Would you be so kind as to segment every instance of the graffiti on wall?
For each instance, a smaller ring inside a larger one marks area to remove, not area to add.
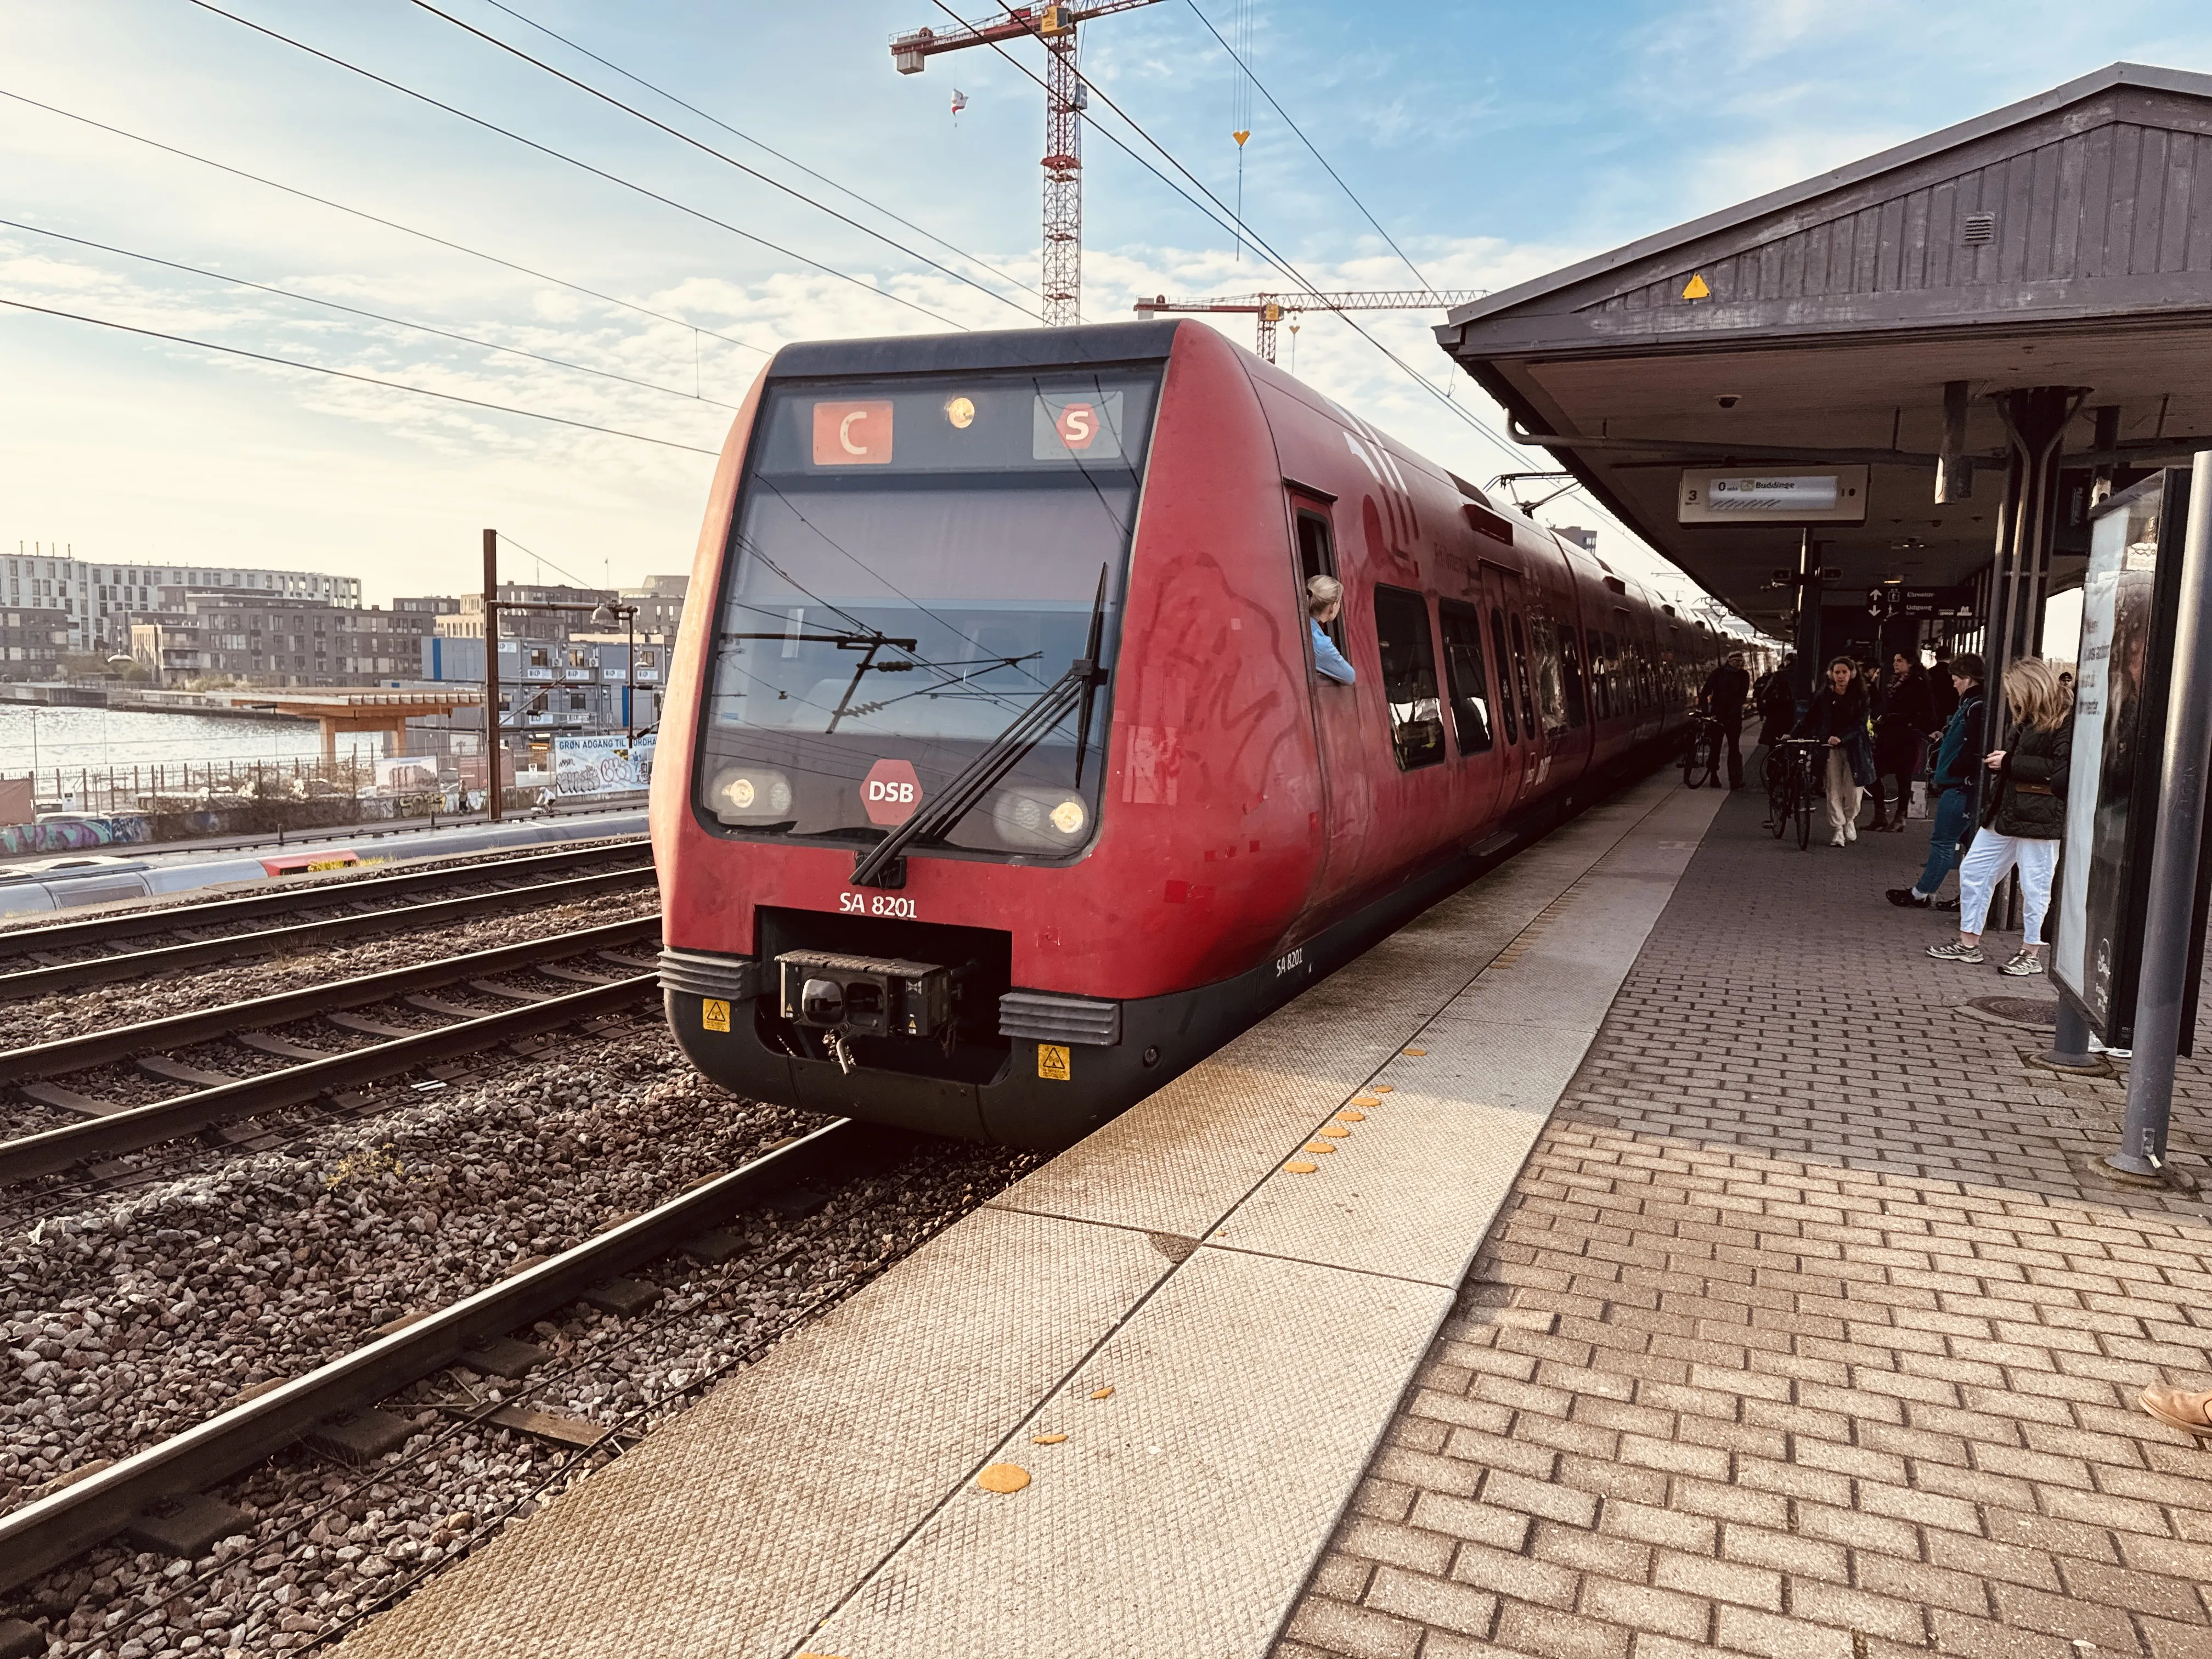
[[[145,842],[152,838],[147,819],[136,814],[115,817],[51,819],[42,823],[0,826],[0,854],[13,854],[65,852]]]

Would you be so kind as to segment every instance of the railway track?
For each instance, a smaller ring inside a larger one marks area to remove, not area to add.
[[[0,1000],[27,999],[95,984],[140,980],[210,963],[322,945],[340,939],[464,922],[520,904],[555,906],[651,883],[656,875],[650,860],[580,875],[567,874],[581,864],[635,859],[641,848],[628,842],[431,871],[328,883],[271,893],[0,933],[0,965],[23,963],[0,973]],[[173,933],[191,934],[309,909],[352,911],[284,925],[66,960],[59,954]],[[446,898],[422,896],[491,880],[514,882],[520,884]]]
[[[499,1048],[616,1012],[653,995],[659,981],[649,963],[623,954],[623,949],[658,939],[660,920],[647,915],[0,1053],[0,1071],[25,1098],[85,1120],[0,1142],[0,1184],[16,1183],[337,1094],[421,1067]],[[49,1080],[129,1058],[150,1078],[198,1085],[185,1094],[137,1106],[87,1094]],[[176,1059],[176,1052],[212,1042],[229,1042],[294,1063],[241,1078]],[[319,1017],[381,1041],[332,1053],[277,1034],[288,1024]],[[392,1001],[450,1022],[428,1030],[413,1030],[355,1015],[352,1011]],[[456,984],[520,1006],[488,1013],[432,994]],[[501,980],[522,969],[581,988],[550,994]],[[613,973],[571,966],[580,957]]]
[[[838,1120],[732,1171],[700,1181],[669,1203],[611,1225],[581,1244],[533,1264],[449,1306],[388,1326],[362,1347],[295,1378],[254,1389],[212,1419],[50,1492],[0,1517],[0,1591],[15,1589],[121,1531],[191,1557],[252,1519],[203,1493],[306,1437],[335,1431],[399,1444],[412,1432],[403,1418],[376,1421],[375,1403],[471,1355],[475,1368],[497,1375],[527,1375],[537,1351],[507,1334],[585,1297],[629,1306],[647,1286],[623,1286],[621,1277],[658,1258],[683,1250],[712,1262],[727,1253],[715,1227],[748,1206],[804,1203],[810,1188],[872,1173],[898,1158],[912,1142],[908,1135]],[[571,1445],[595,1443],[569,1419],[533,1427],[527,1408],[504,1402],[483,1412],[479,1420],[530,1432],[546,1431]]]

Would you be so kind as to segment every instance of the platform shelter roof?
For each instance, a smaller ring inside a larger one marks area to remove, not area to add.
[[[1794,605],[1776,574],[1794,566],[1803,530],[1781,522],[1681,523],[1685,468],[1867,465],[1865,523],[1819,526],[1820,556],[1844,589],[1898,578],[1916,585],[1963,584],[1991,560],[2008,450],[1996,393],[2041,386],[2081,389],[2081,410],[2066,428],[2057,585],[2079,575],[2094,467],[2160,465],[2212,443],[2212,76],[2118,63],[2029,99],[1455,308],[1438,341],[1506,409],[1539,467],[1547,449],[1636,532],[1754,623],[1771,628]],[[1963,432],[1954,415],[1951,440],[1988,472],[1967,497],[1936,506],[1936,471],[1945,443],[1947,384],[1966,383]]]

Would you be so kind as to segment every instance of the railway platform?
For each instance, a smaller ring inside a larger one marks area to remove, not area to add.
[[[1098,1133],[1014,1185],[634,1451],[353,1636],[347,1656],[722,1655],[896,1659],[1589,1656],[1996,1655],[2212,1654],[2199,1583],[2212,1578],[2212,1456],[2133,1409],[2132,1391],[2154,1380],[2211,1385],[2212,1221],[2194,1198],[2106,1181],[2094,1163],[2117,1127],[2118,1087],[2033,1069],[2041,985],[1926,959],[1949,917],[1883,902],[1923,849],[1918,833],[1802,853],[1764,834],[1754,795],[1683,791],[1664,774],[1586,813],[1434,910]],[[2211,1090],[2185,1076],[2174,1143],[2191,1168]]]

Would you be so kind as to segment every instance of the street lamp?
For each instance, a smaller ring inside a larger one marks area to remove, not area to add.
[[[626,748],[634,745],[635,657],[634,619],[639,609],[636,605],[617,601],[605,601],[592,612],[591,620],[594,625],[611,624],[618,619],[623,623],[626,635],[624,720]]]

